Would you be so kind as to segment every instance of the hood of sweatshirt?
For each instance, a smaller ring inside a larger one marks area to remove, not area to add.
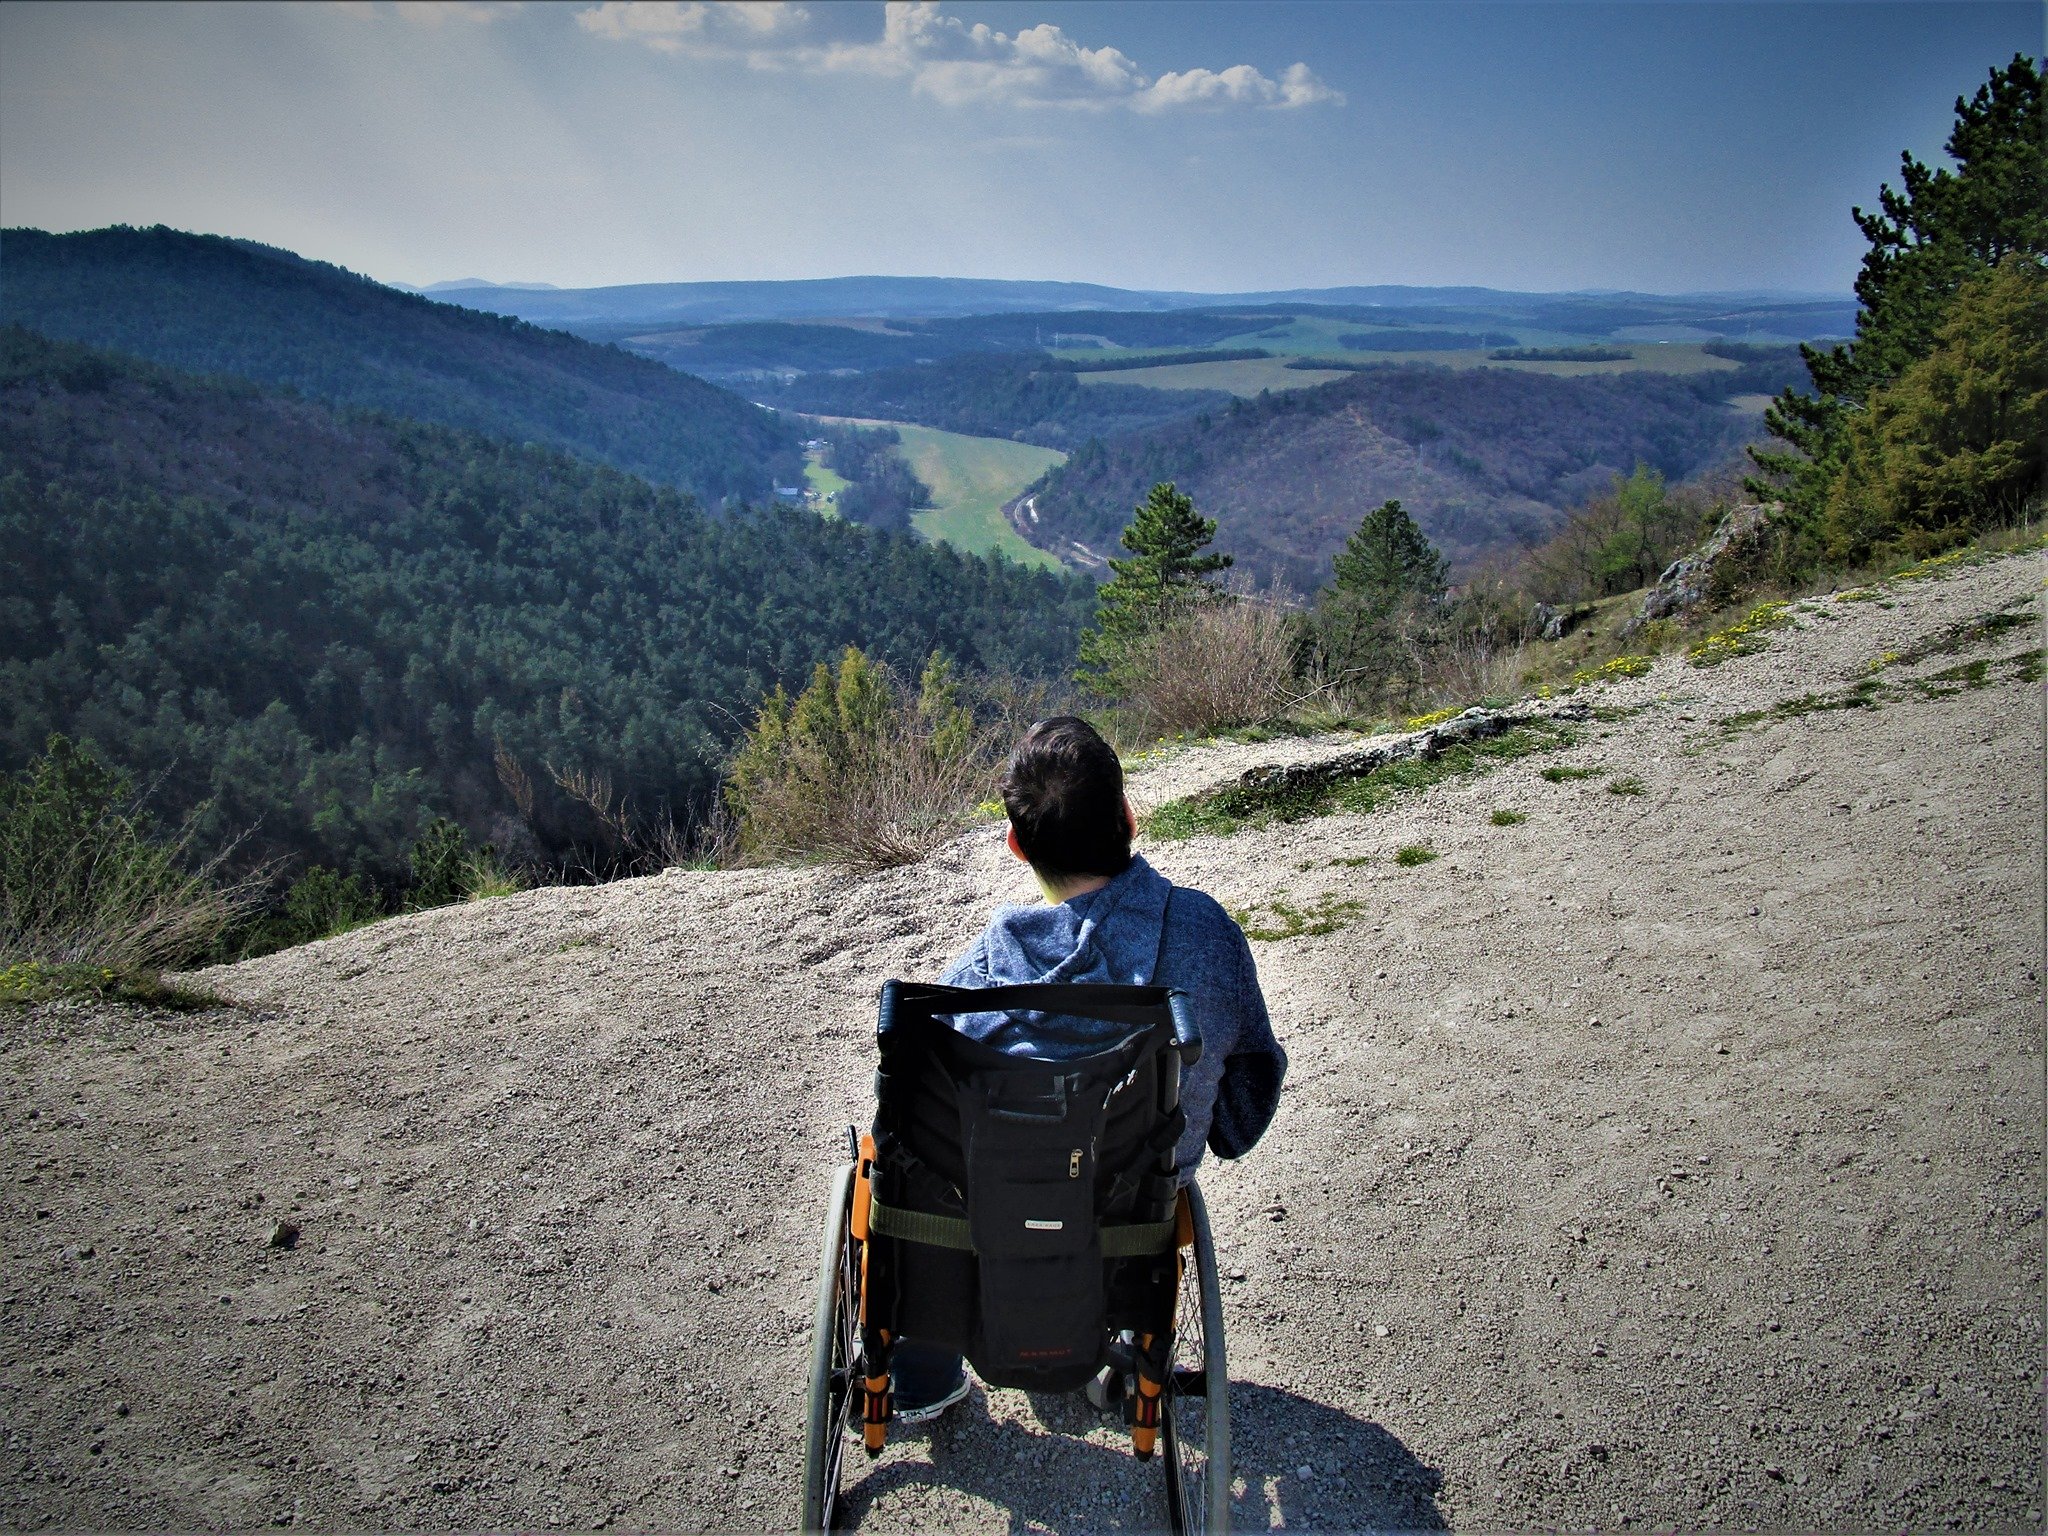
[[[1102,887],[1058,904],[999,907],[990,925],[976,965],[988,984],[1092,982],[1149,985],[1156,969],[1166,903],[1171,887],[1141,856],[1134,856],[1125,870]]]
[[[1128,867],[1105,886],[1062,903],[1000,907],[973,952],[944,979],[951,985],[986,986],[1032,983],[1103,983],[1151,985],[1156,972],[1171,884],[1136,855]],[[1096,1048],[1123,1033],[1124,1026],[1035,1013],[956,1016],[954,1028],[1014,1053],[1039,1053]]]

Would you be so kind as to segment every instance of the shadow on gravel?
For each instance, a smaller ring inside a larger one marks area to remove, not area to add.
[[[1138,1463],[1125,1445],[1107,1446],[1080,1437],[1109,1423],[1077,1396],[1032,1396],[1033,1413],[1043,1430],[1015,1420],[991,1421],[979,1392],[934,1429],[929,1456],[887,1461],[861,1477],[857,1451],[849,1457],[843,1523],[857,1529],[879,1504],[884,1525],[895,1496],[922,1486],[943,1486],[1007,1512],[1009,1529],[1079,1536],[1084,1532],[1155,1531],[1166,1525],[1162,1465]],[[1242,1531],[1271,1529],[1443,1531],[1449,1529],[1435,1501],[1442,1478],[1385,1429],[1366,1419],[1277,1388],[1237,1382],[1231,1391],[1236,1492],[1231,1526]]]
[[[1234,1474],[1242,1486],[1231,1521],[1235,1529],[1267,1529],[1443,1531],[1449,1528],[1435,1501],[1442,1477],[1382,1426],[1320,1402],[1269,1386],[1235,1383],[1231,1390]]]

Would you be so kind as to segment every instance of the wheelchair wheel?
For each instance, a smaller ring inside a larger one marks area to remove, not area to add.
[[[1192,1231],[1191,1252],[1182,1257],[1171,1370],[1163,1396],[1161,1422],[1169,1522],[1176,1536],[1228,1532],[1230,1523],[1231,1473],[1228,1379],[1220,1287],[1213,1242],[1203,1197],[1192,1181],[1185,1188]]]
[[[803,1531],[820,1534],[833,1529],[837,1510],[842,1463],[851,1433],[857,1431],[859,1408],[856,1367],[859,1356],[859,1259],[851,1228],[855,1167],[851,1162],[836,1172],[824,1224],[805,1424]]]

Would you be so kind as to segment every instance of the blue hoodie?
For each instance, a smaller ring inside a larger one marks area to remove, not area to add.
[[[1286,1066],[1286,1054],[1275,1040],[1247,940],[1220,904],[1198,890],[1174,887],[1139,856],[1102,888],[1058,904],[1000,907],[984,932],[941,978],[946,985],[973,987],[1023,983],[1094,982],[1175,987],[1191,994],[1204,1045],[1202,1058],[1185,1076],[1181,1095],[1188,1126],[1175,1155],[1183,1181],[1194,1172],[1205,1144],[1224,1157],[1240,1157],[1256,1143],[1273,1116]],[[1123,1025],[1028,1012],[961,1015],[953,1023],[960,1031],[1012,1054],[1056,1057],[1086,1054],[1122,1037]]]

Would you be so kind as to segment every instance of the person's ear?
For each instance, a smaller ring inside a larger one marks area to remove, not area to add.
[[[1132,839],[1136,839],[1138,835],[1138,818],[1126,794],[1123,800],[1123,809],[1125,821]]]
[[[1028,859],[1021,846],[1014,824],[1008,828],[1005,839],[1007,848],[1018,861],[1028,863]]]

